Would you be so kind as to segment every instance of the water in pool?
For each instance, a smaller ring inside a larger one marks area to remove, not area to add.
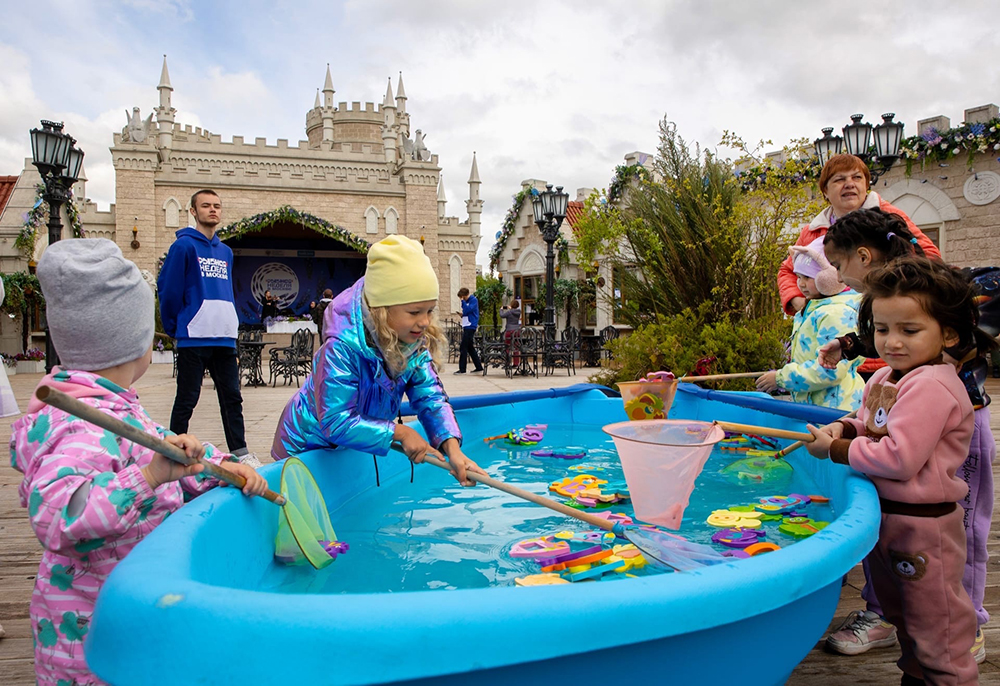
[[[534,560],[511,558],[508,551],[520,541],[562,531],[592,531],[588,525],[488,487],[461,488],[449,475],[429,465],[419,465],[414,484],[401,477],[358,495],[347,507],[330,514],[339,539],[350,543],[350,551],[324,570],[273,563],[257,588],[287,593],[355,593],[429,590],[512,585],[515,579],[541,571]],[[558,500],[566,500],[548,491],[549,483],[586,472],[610,481],[624,479],[612,439],[595,426],[549,424],[543,441],[536,446],[513,446],[502,440],[486,444],[479,440],[466,440],[466,454],[484,468],[492,477]],[[745,455],[716,448],[698,479],[678,533],[691,540],[710,544],[712,535],[720,530],[705,521],[713,510],[755,503],[759,498],[793,493],[820,494],[815,484],[799,471],[759,482],[724,475],[720,470]],[[587,446],[587,457],[575,460],[531,456],[531,450]],[[765,522],[766,541],[785,547],[799,540],[778,531],[778,522]],[[834,515],[828,505],[812,503],[802,508],[814,521],[831,521]],[[630,504],[615,503],[610,510],[633,515]],[[663,573],[649,565],[632,573],[639,575]],[[604,576],[609,581],[625,577],[612,572]],[[406,459],[396,453],[384,459]],[[722,553],[728,548],[711,544]]]

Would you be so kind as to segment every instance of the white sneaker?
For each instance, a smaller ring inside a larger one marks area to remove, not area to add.
[[[260,468],[263,465],[253,452],[248,452],[241,455],[234,455],[241,464],[247,465],[256,470]]]
[[[974,644],[970,651],[973,653],[976,664],[982,664],[986,659],[985,639],[980,627],[977,631]]]
[[[836,631],[826,638],[826,646],[835,652],[847,655],[856,655],[866,652],[870,649],[888,647],[895,645],[897,641],[896,628],[884,620],[876,613],[869,611],[853,611],[845,620]]]

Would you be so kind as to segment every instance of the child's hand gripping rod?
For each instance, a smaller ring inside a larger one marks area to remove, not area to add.
[[[199,464],[203,465],[205,473],[240,489],[244,488],[246,481],[242,476],[228,471],[202,458],[196,459],[189,458],[183,450],[155,436],[149,434],[136,427],[105,413],[50,386],[42,385],[36,389],[35,395],[40,401],[109,431],[127,440],[155,451],[176,462],[184,465]],[[282,495],[268,489],[261,496],[278,505],[284,505],[286,501]]]
[[[810,433],[810,437],[809,441],[798,441],[789,445],[774,455],[775,459],[783,458],[795,450],[803,446],[805,442],[810,442],[813,440]],[[858,413],[858,408],[843,416],[844,419],[849,418],[855,418]]]

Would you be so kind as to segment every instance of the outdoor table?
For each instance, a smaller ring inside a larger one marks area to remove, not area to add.
[[[239,341],[238,346],[240,377],[247,376],[245,385],[254,387],[265,386],[266,382],[263,378],[261,360],[264,347],[270,345],[275,345],[275,341]]]

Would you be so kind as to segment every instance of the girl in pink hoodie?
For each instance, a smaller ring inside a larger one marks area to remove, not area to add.
[[[865,294],[858,315],[861,340],[873,346],[888,365],[875,373],[867,384],[858,418],[841,420],[823,429],[809,428],[816,440],[807,446],[811,454],[853,467],[871,478],[878,491],[882,512],[879,540],[868,558],[872,583],[888,621],[897,626],[902,652],[898,665],[904,673],[902,684],[922,683],[960,685],[979,683],[977,666],[970,649],[976,636],[976,614],[962,583],[966,553],[963,511],[958,505],[969,489],[958,472],[968,453],[974,425],[973,406],[954,366],[943,361],[944,349],[978,344],[990,347],[989,337],[977,327],[978,313],[971,284],[954,270],[924,258],[908,256],[871,271],[865,279]]]
[[[44,549],[30,604],[37,684],[48,686],[102,684],[85,663],[83,645],[99,589],[118,562],[162,521],[190,499],[220,484],[216,479],[201,476],[202,465],[184,466],[39,401],[33,397],[24,416],[13,423],[10,447],[13,467],[25,474],[19,490],[22,507],[27,507],[31,525]],[[36,270],[46,299],[50,332],[62,363],[41,381],[185,450],[190,457],[201,456],[247,479],[245,494],[262,494],[267,482],[249,466],[188,434],[174,435],[148,417],[131,385],[143,375],[150,363],[154,323],[153,294],[134,264],[124,259],[117,245],[105,239],[63,240],[46,248]]]

